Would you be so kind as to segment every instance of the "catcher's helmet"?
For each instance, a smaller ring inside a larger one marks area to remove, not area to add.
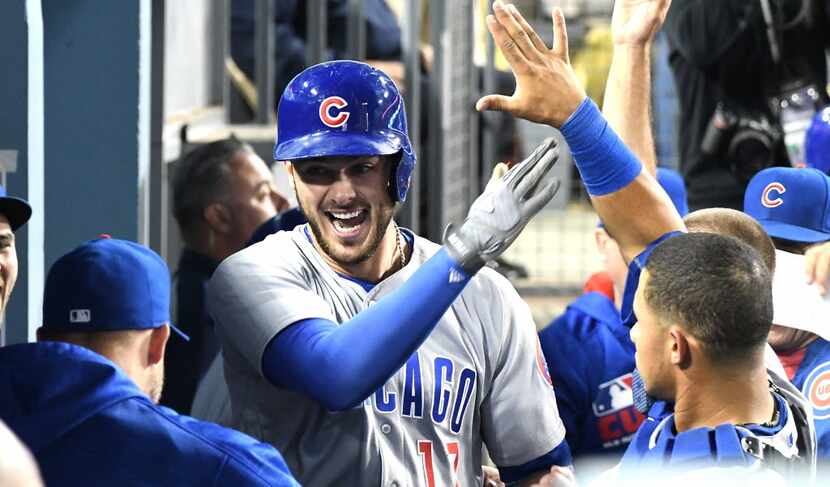
[[[281,98],[278,109],[278,128],[274,153],[275,160],[297,160],[320,157],[400,154],[391,191],[394,200],[404,202],[416,160],[408,137],[404,102],[394,83],[386,74],[364,63],[353,61],[333,61],[309,67],[299,74],[288,84]]]
[[[806,166],[818,169],[826,174],[830,174],[830,106],[826,106],[815,114],[805,136],[805,160]]]

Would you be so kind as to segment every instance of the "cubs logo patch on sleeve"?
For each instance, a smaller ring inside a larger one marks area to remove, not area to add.
[[[552,387],[553,385],[552,378],[551,378],[546,360],[542,351],[541,344],[537,336],[536,343],[536,360],[537,368],[540,373],[545,381]]]
[[[823,363],[814,369],[809,375],[805,381],[802,391],[812,405],[814,410],[814,419],[823,419],[830,418],[830,361]]]

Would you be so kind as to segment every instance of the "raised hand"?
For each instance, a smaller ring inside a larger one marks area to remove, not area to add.
[[[672,0],[615,0],[612,18],[612,37],[615,45],[642,45],[650,43],[656,33],[661,27],[670,6]]]
[[[552,199],[559,187],[559,181],[550,174],[550,170],[558,159],[559,152],[554,139],[550,138],[545,141],[526,159],[506,172],[498,181],[489,183],[486,189],[473,203],[464,222],[457,228],[449,226],[445,232],[444,244],[451,257],[471,275],[478,271],[485,263],[496,258],[504,252],[518,236],[532,217],[536,214]]]
[[[497,1],[493,3],[494,15],[488,15],[487,20],[488,29],[510,65],[516,79],[516,88],[512,96],[488,95],[481,98],[476,105],[477,111],[492,110],[505,111],[515,116],[539,123],[560,127],[576,109],[586,96],[570,64],[566,26],[563,12],[557,8],[553,11],[554,44],[550,50],[513,5]]]

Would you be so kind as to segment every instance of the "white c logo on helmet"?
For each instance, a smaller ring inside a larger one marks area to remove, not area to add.
[[[780,195],[786,192],[786,188],[780,182],[772,182],[765,187],[762,193],[761,202],[764,207],[770,208],[774,208],[782,205],[784,202]],[[771,199],[770,195],[773,191],[777,192],[778,196]]]
[[[319,116],[322,122],[327,126],[333,128],[337,128],[343,126],[347,121],[349,119],[350,113],[346,111],[341,111],[349,104],[342,97],[336,96],[329,96],[320,104],[319,111]],[[332,116],[331,111],[332,107],[341,110],[338,114],[336,116]]]

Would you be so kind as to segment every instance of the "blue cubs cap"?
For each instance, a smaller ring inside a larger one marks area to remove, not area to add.
[[[9,222],[12,231],[16,231],[20,227],[28,221],[31,216],[32,210],[27,201],[20,198],[7,196],[6,189],[0,184],[0,214],[5,215]]]
[[[756,219],[770,236],[797,242],[817,242],[830,240],[830,177],[816,169],[808,168],[773,167],[759,172],[750,181],[746,190],[744,200],[744,212]]]
[[[43,306],[44,329],[71,332],[89,332],[152,329],[166,324],[184,339],[189,340],[187,336],[171,324],[169,307],[171,283],[167,265],[154,251],[133,242],[107,238],[99,238],[85,243],[58,259],[51,268],[47,276]]]

